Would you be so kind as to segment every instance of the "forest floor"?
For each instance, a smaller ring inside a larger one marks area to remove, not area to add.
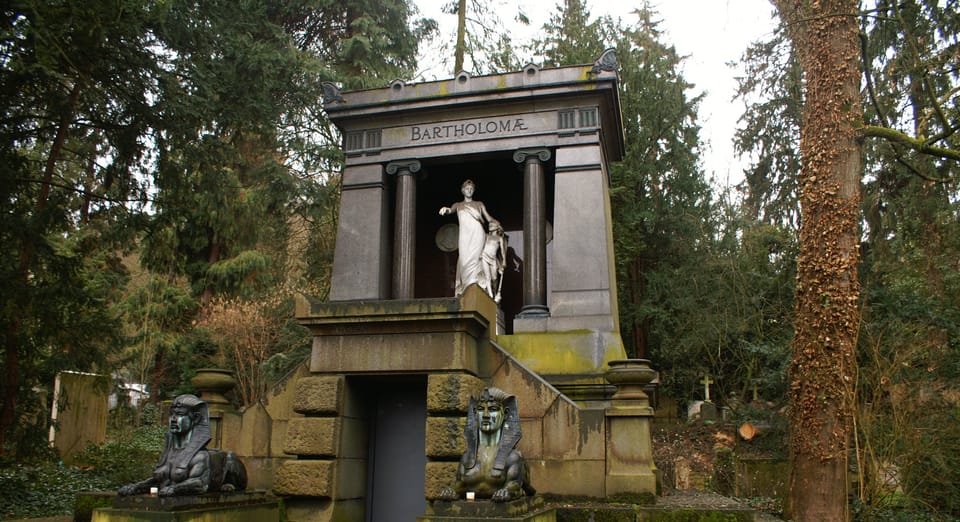
[[[696,423],[690,424],[656,423],[653,428],[652,436],[655,463],[663,478],[662,494],[657,500],[657,507],[688,509],[733,509],[754,508],[758,514],[756,520],[764,522],[779,521],[781,505],[779,499],[765,498],[738,498],[719,493],[722,492],[732,494],[732,476],[727,485],[719,484],[715,468],[718,450],[736,448],[736,433],[733,425]]]

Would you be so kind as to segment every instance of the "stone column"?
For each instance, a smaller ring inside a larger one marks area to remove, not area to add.
[[[606,464],[605,495],[627,494],[653,497],[657,492],[656,467],[653,460],[651,424],[654,413],[643,387],[651,382],[656,373],[645,359],[627,359],[608,362],[610,369],[605,375],[606,379],[617,387],[617,391],[613,396],[605,413],[606,421]]]
[[[551,150],[544,148],[518,149],[513,156],[514,161],[524,165],[524,199],[523,220],[524,246],[523,305],[520,316],[549,316],[546,297],[546,208],[545,177],[542,163],[551,158]]]
[[[386,167],[386,173],[397,176],[394,233],[394,237],[392,281],[392,299],[410,299],[414,298],[415,272],[416,224],[415,210],[416,204],[416,179],[415,174],[421,170],[421,163],[417,160],[391,162]]]

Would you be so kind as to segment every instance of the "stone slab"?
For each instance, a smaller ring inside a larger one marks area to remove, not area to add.
[[[160,497],[149,495],[137,495],[126,497],[115,497],[113,508],[98,508],[93,511],[92,522],[268,522],[280,520],[280,500],[263,492],[240,492],[238,493],[214,493],[202,495],[173,497]]]
[[[90,445],[104,442],[106,435],[107,417],[108,407],[109,377],[98,375],[66,371],[57,374],[54,395],[54,417],[59,428],[53,431],[53,443],[65,463],[72,463],[74,455]]]
[[[113,496],[113,508],[159,511],[172,511],[204,508],[212,506],[226,507],[260,503],[277,500],[278,499],[262,491],[225,492],[165,497],[150,495]]]
[[[521,498],[510,502],[499,503],[490,501],[436,501],[428,503],[426,515],[417,518],[417,522],[464,521],[483,521],[494,520],[501,521],[556,522],[556,509],[544,507],[545,502],[541,496]]]

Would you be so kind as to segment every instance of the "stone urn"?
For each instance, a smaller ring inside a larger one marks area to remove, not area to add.
[[[643,388],[657,377],[657,373],[650,365],[650,361],[646,359],[627,359],[608,362],[609,369],[604,376],[608,382],[616,386],[617,390],[611,399],[618,400],[640,400],[647,401],[648,397]]]
[[[201,368],[196,370],[194,377],[190,379],[191,384],[197,389],[200,399],[212,405],[230,404],[230,401],[223,395],[236,387],[236,381],[231,370],[216,368]]]

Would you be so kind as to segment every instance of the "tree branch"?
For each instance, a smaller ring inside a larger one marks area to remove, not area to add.
[[[960,151],[951,149],[933,146],[926,143],[926,140],[910,136],[900,131],[886,127],[870,125],[865,125],[861,128],[861,132],[864,137],[875,137],[896,143],[902,144],[907,146],[919,153],[933,156],[949,160],[960,162]],[[932,178],[931,181],[947,181],[942,179]]]

